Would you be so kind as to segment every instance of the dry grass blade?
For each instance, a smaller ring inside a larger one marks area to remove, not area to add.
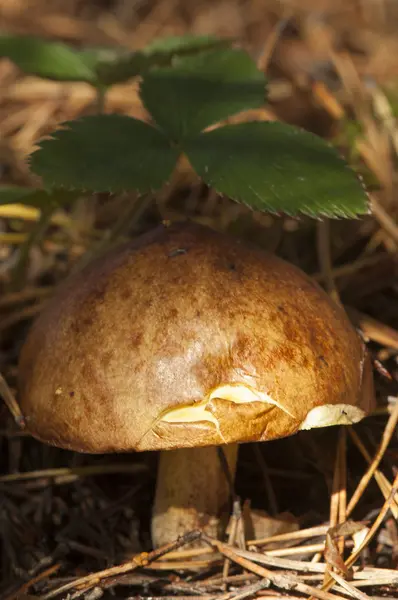
[[[260,55],[257,61],[257,66],[260,71],[266,72],[271,59],[280,38],[287,22],[286,19],[284,19],[276,23],[266,40]]]
[[[376,471],[386,451],[398,423],[398,402],[394,408],[389,418],[385,427],[381,441],[373,459],[368,469],[360,481],[347,507],[347,515],[351,514]],[[393,497],[393,501],[395,504],[395,500]]]
[[[326,535],[326,543],[324,549],[324,557],[329,567],[338,569],[343,572],[346,571],[342,557],[344,551],[345,541],[343,536],[336,540],[331,534],[331,531],[341,525],[346,521],[346,429],[342,427],[339,434],[335,463],[332,492],[330,506],[330,524],[331,528]]]
[[[38,221],[40,218],[40,211],[39,209],[21,204],[9,204],[7,205],[0,206],[0,218],[15,219],[20,219],[26,221]],[[59,210],[54,212],[51,218],[52,224],[62,227],[69,228],[73,226],[72,220],[62,211]]]
[[[337,304],[341,304],[339,294],[334,280],[331,253],[330,226],[329,221],[325,220],[317,223],[317,245],[318,259],[320,266],[323,280],[326,286],[326,290],[330,296]]]
[[[78,467],[46,469],[21,473],[13,473],[0,476],[0,484],[13,483],[38,479],[57,479],[73,481],[77,478],[99,475],[122,473],[141,473],[146,471],[147,467],[143,464],[111,464],[109,465],[91,465]]]
[[[20,303],[28,302],[39,298],[46,297],[52,294],[54,290],[51,286],[46,286],[43,287],[26,288],[23,290],[16,292],[11,292],[4,295],[0,300],[0,309],[4,309]]]
[[[398,350],[398,331],[361,312],[350,306],[344,306],[347,312],[353,321],[361,330],[366,338],[389,348]]]
[[[331,116],[336,120],[342,119],[345,115],[345,111],[343,106],[327,87],[324,82],[319,81],[315,81],[312,87],[312,90],[314,97],[318,103],[320,103]]]
[[[267,579],[263,579],[258,582],[244,586],[242,590],[230,592],[218,597],[218,600],[242,600],[250,596],[254,596],[260,591],[269,587],[271,583]]]
[[[357,589],[351,584],[346,581],[343,577],[338,574],[334,572],[330,572],[330,574],[335,580],[350,596],[359,600],[370,600],[370,597],[366,594]]]
[[[280,534],[269,537],[256,540],[249,540],[247,543],[248,546],[254,546],[265,545],[271,543],[282,541],[292,541],[302,539],[310,538],[316,536],[324,536],[327,532],[330,526],[326,525],[322,525],[305,529],[303,529],[298,531]]]
[[[187,218],[250,239],[297,265],[322,283],[331,297],[342,302],[352,321],[377,348],[374,354],[392,375],[390,380],[378,378],[378,393],[387,397],[396,394],[397,379],[398,321],[395,306],[397,287],[398,228],[395,191],[398,179],[397,76],[396,57],[398,46],[394,0],[329,1],[295,0],[243,2],[239,0],[154,1],[112,0],[30,1],[28,14],[24,0],[0,0],[0,25],[6,33],[32,35],[71,43],[75,48],[119,46],[134,50],[159,37],[200,34],[227,37],[253,55],[268,81],[265,107],[227,118],[226,123],[279,120],[312,132],[333,144],[372,189],[369,200],[373,213],[362,219],[323,221],[287,218],[250,211],[198,183],[186,159],[180,160],[169,185],[148,197],[98,195],[93,205],[88,194],[48,216],[48,227],[37,251],[27,252],[38,236],[28,237],[41,217],[38,208],[21,204],[0,205],[1,319],[0,368],[12,390],[0,377],[0,392],[18,425],[24,423],[12,394],[18,379],[17,359],[27,326],[42,309],[60,280],[115,244],[130,239],[162,220]],[[149,466],[117,456],[95,461],[42,445],[8,419],[0,431],[0,597],[9,600],[63,598],[93,600],[108,596],[162,600],[296,600],[300,598],[376,600],[397,595],[396,524],[390,532],[388,510],[398,519],[398,494],[392,484],[388,460],[382,458],[388,443],[393,463],[398,443],[392,432],[398,408],[382,403],[373,417],[364,425],[381,444],[370,453],[362,441],[361,426],[341,430],[330,495],[328,478],[333,471],[334,432],[320,433],[322,456],[313,457],[314,445],[318,450],[317,432],[307,432],[285,441],[242,448],[236,489],[256,510],[276,513],[293,510],[296,524],[317,526],[273,536],[232,515],[229,543],[183,547],[185,538],[147,555],[139,552],[150,547],[149,502],[155,481]],[[96,111],[96,89],[87,83],[50,81],[25,75],[4,58],[0,62],[0,179],[4,185],[37,186],[40,182],[30,174],[25,159],[38,139],[51,133],[61,123]],[[136,78],[107,90],[105,111],[149,120],[139,96],[139,82]],[[384,501],[381,514],[363,525],[358,538],[340,527],[351,514],[378,515]],[[9,284],[16,258],[29,252],[29,266],[20,277],[20,291],[13,293]],[[344,452],[346,432],[364,457]],[[387,22],[391,12],[390,31],[372,31],[372,19]],[[346,480],[358,484],[347,508]],[[324,554],[328,539],[335,561]],[[369,485],[373,476],[382,494]],[[368,20],[365,28],[360,25],[360,14]],[[144,464],[153,465],[150,455]]]
[[[346,431],[345,427],[341,427],[340,429],[336,455],[330,509],[330,527],[334,528],[345,522],[346,518]],[[341,553],[344,549],[344,539],[343,544],[339,543]]]
[[[210,559],[199,561],[201,560],[189,561],[191,560],[183,561],[173,561],[173,563],[166,561],[155,561],[149,565],[148,564],[145,568],[149,570],[160,571],[170,571],[171,569],[181,571],[196,572],[200,573],[200,572],[216,566],[223,564],[219,557],[209,558]]]
[[[387,499],[391,491],[392,485],[383,473],[377,469],[374,474],[375,479],[382,493],[384,498]],[[369,464],[372,464],[372,459],[370,455],[363,444],[358,434],[354,431],[350,431],[350,435],[357,447],[360,451]],[[391,506],[391,510],[393,514],[396,519],[398,518],[398,500],[396,497]]]
[[[185,550],[183,549],[174,552],[170,552],[166,554],[163,558],[170,561],[177,560],[194,558],[200,556],[208,555],[209,551],[207,547],[203,548],[193,548]]]
[[[48,228],[55,209],[50,203],[49,205],[42,208],[39,218],[30,232],[25,242],[19,250],[18,257],[16,262],[11,271],[11,280],[10,284],[13,290],[17,290],[23,288],[29,264],[29,260],[32,248],[40,242]]]
[[[229,523],[229,528],[228,541],[229,545],[235,545],[237,538],[239,521],[242,519],[242,512],[240,502],[240,500],[236,499],[233,502],[232,514]],[[231,562],[227,559],[224,560],[222,575],[224,580],[228,578],[230,566]]]
[[[398,244],[398,225],[383,207],[373,194],[371,197],[372,207],[372,213],[382,228],[393,241],[396,244]]]
[[[280,558],[273,556],[271,556],[267,553],[262,553],[237,549],[235,549],[236,553],[243,558],[247,558],[257,563],[285,570],[292,570],[307,573],[325,573],[326,568],[325,564],[309,562],[310,561],[302,561]]]
[[[18,426],[22,428],[24,427],[24,418],[21,411],[19,406],[4,377],[0,373],[0,395],[3,399],[14,419]]]
[[[319,552],[323,552],[325,547],[325,542],[314,544],[308,544],[283,548],[279,548],[265,551],[262,556],[269,557],[272,563],[272,557],[281,557],[298,555],[313,554]],[[208,554],[208,549],[202,548],[194,549],[167,554],[164,558],[170,561],[170,569],[175,568],[175,561],[180,561],[183,559],[190,559],[199,557]],[[353,544],[351,542],[347,542],[348,546]],[[228,540],[229,545],[234,545],[229,542]]]
[[[346,567],[351,567],[359,557],[364,549],[366,548],[375,535],[391,507],[391,505],[398,490],[398,473],[394,480],[391,492],[389,496],[385,502],[373,524],[368,531],[366,536],[361,543],[348,558],[345,562]],[[324,584],[322,589],[326,591],[332,588],[334,583],[330,575],[328,581]]]
[[[217,549],[220,553],[245,569],[271,582],[276,587],[288,591],[296,591],[303,594],[308,594],[312,595],[320,600],[343,600],[341,596],[334,595],[322,590],[317,589],[304,583],[297,578],[289,575],[275,573],[258,565],[249,559],[242,556],[242,552],[216,540],[204,536],[205,541]],[[245,552],[246,555],[250,555],[250,552]]]
[[[302,540],[320,536],[325,536],[329,529],[329,525],[320,525],[322,526],[313,527],[292,532],[283,533],[269,537],[256,540],[250,540],[246,543],[248,547],[272,544],[276,542],[294,542],[297,540]],[[188,550],[180,550],[176,552],[171,552],[163,557],[169,560],[179,560],[182,558],[194,558],[208,554],[208,548],[193,548]],[[283,554],[286,552],[296,553],[296,548],[292,547],[276,550],[265,553],[270,556],[281,553]],[[301,546],[301,548],[305,548],[308,546]]]
[[[341,277],[346,277],[350,275],[353,275],[362,269],[376,265],[383,262],[385,260],[390,260],[390,256],[385,252],[381,252],[367,256],[366,255],[357,259],[352,262],[345,263],[344,265],[333,267],[331,274],[334,280]],[[325,272],[319,271],[321,272],[315,272],[310,276],[317,281],[323,281],[326,276]]]
[[[220,600],[225,597],[220,594],[210,594],[196,595],[173,595],[152,595],[151,598],[153,600],[174,600],[177,598],[180,600]],[[102,597],[102,592],[101,588],[94,588],[91,595],[86,596],[87,600],[96,600]],[[77,598],[81,597],[81,594],[74,594],[69,600],[77,600]],[[136,596],[129,596],[126,600],[136,600]],[[235,596],[230,595],[230,598],[235,600]],[[245,594],[243,597],[247,597]],[[98,595],[95,593],[98,592]]]
[[[27,236],[28,238],[27,234],[21,233],[5,232],[1,232],[0,235],[0,243],[2,244],[13,245],[20,245],[26,242]]]
[[[319,543],[317,544],[309,544],[300,546],[269,550],[266,552],[267,556],[283,557],[288,556],[311,554],[309,555],[320,552],[323,553],[325,547],[325,543]]]
[[[40,313],[44,306],[46,301],[42,301],[30,306],[25,307],[8,315],[1,320],[0,325],[0,332],[3,332],[15,325],[25,320],[29,320],[33,317],[35,317]]]

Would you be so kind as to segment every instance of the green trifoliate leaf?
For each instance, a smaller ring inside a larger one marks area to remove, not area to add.
[[[130,117],[118,115],[99,115],[86,117],[65,123],[62,128],[52,134],[51,139],[42,141],[38,150],[31,155],[31,167],[34,172],[42,177],[46,187],[60,187],[101,192],[119,192],[127,190],[134,190],[143,193],[160,188],[169,177],[176,163],[179,153],[177,149],[173,148],[168,139],[162,132],[144,122]]]
[[[367,197],[361,184],[354,173],[332,147],[315,135],[278,122],[253,122],[222,127],[202,134],[185,142],[184,149],[193,167],[206,183],[219,192],[256,210],[295,215],[302,213],[315,217],[354,217],[368,212]]]
[[[0,35],[0,57],[5,57],[10,59],[25,73],[56,80],[96,82],[96,57],[91,53],[85,53],[61,43],[49,41],[27,36]]]
[[[147,109],[161,128],[176,141],[180,141],[203,130],[207,127],[238,112],[259,107],[263,104],[265,93],[265,77],[257,68],[255,63],[247,53],[241,50],[228,48],[203,52],[198,55],[176,59],[172,67],[159,69],[153,69],[145,75],[141,85],[141,97]]]

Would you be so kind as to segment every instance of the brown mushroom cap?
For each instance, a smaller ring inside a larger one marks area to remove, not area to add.
[[[311,279],[295,267],[274,256],[231,237],[194,224],[179,224],[161,228],[99,259],[65,282],[34,324],[20,358],[19,402],[31,434],[43,441],[79,451],[98,452],[163,449],[252,441],[263,441],[294,434],[298,429],[357,421],[370,410],[374,401],[371,372],[364,345],[343,311]]]

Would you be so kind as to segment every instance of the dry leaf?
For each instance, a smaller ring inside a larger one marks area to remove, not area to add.
[[[335,537],[333,537],[329,531],[326,535],[326,541],[324,553],[324,557],[327,564],[330,570],[335,569],[343,573],[346,577],[350,577],[350,570],[346,566],[342,557],[339,552]]]
[[[284,533],[289,533],[294,531],[298,531],[299,527],[297,520],[292,514],[287,512],[281,513],[275,516],[271,516],[265,511],[258,509],[251,509],[245,506],[244,515],[246,534],[247,539],[252,540],[256,540],[274,536]]]

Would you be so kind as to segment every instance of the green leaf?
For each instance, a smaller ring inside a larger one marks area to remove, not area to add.
[[[161,38],[156,40],[142,50],[134,52],[119,49],[113,52],[102,50],[98,56],[98,65],[97,69],[98,77],[102,84],[107,86],[125,81],[136,76],[144,74],[153,68],[170,65],[174,57],[199,53],[212,48],[227,46],[231,44],[231,39],[217,38],[213,36],[200,36],[188,35],[186,36]]]
[[[78,195],[74,192],[68,192],[64,190],[55,190],[50,193],[42,189],[17,186],[0,186],[0,205],[15,204],[24,204],[24,205],[42,209],[48,207],[50,204],[56,207],[59,206],[69,204],[75,200]]]
[[[32,197],[34,198],[35,194],[38,190],[32,188],[28,188],[17,186],[11,186],[5,185],[0,187],[0,205],[3,205],[20,203],[32,206],[36,205],[32,203]]]
[[[221,127],[186,141],[184,149],[193,167],[206,183],[221,193],[256,210],[295,215],[302,213],[315,217],[354,217],[359,214],[368,213],[367,197],[361,184],[354,173],[332,147],[315,135],[278,122],[253,122]]]
[[[80,49],[76,49],[68,45],[27,36],[9,35],[0,35],[0,57],[6,57],[13,61],[20,69],[29,74],[56,80],[73,81],[85,81],[95,85],[107,86],[124,81],[137,76],[156,66],[169,65],[175,55],[194,54],[210,48],[214,48],[231,44],[231,40],[218,38],[211,36],[195,36],[191,35],[178,37],[160,38],[140,51],[132,52],[122,47],[104,47]]]
[[[188,34],[181,36],[177,36],[161,37],[156,39],[144,48],[143,52],[148,55],[159,55],[161,54],[170,56],[187,54],[191,54],[218,47],[231,45],[232,41],[230,38],[221,38],[210,35],[196,35]]]
[[[7,57],[17,65],[25,73],[56,80],[73,81],[84,81],[96,84],[96,56],[92,53],[81,52],[61,43],[48,41],[26,36],[0,35],[0,57]]]
[[[210,125],[244,110],[260,107],[264,103],[265,89],[265,77],[257,68],[254,62],[246,52],[238,49],[220,49],[203,52],[198,55],[176,59],[172,67],[152,70],[144,76],[141,86],[141,97],[147,109],[161,128],[177,141],[182,140],[201,131]]]
[[[113,114],[84,117],[75,121],[64,123],[63,128],[53,133],[51,139],[42,141],[39,149],[31,155],[31,167],[34,172],[42,177],[46,187],[60,187],[101,192],[118,192],[128,190],[136,190],[143,193],[160,188],[169,177],[176,163],[179,153],[177,149],[172,147],[169,141],[163,133],[144,122],[125,116]]]

